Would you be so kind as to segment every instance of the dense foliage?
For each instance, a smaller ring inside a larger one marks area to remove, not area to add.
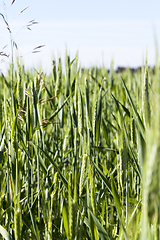
[[[52,75],[48,76],[41,71],[37,72],[35,70],[27,71],[18,61],[15,72],[12,65],[6,76],[1,73],[0,80],[0,211],[0,239],[25,239],[94,239],[126,239],[160,239],[160,111],[159,107],[160,97],[160,69],[158,62],[153,72],[145,63],[139,71],[131,72],[129,68],[120,73],[115,73],[112,64],[109,72],[104,66],[102,68],[82,69],[77,64],[77,57],[71,62],[70,57],[66,55],[64,72],[62,69],[61,59],[53,62],[53,70]]]

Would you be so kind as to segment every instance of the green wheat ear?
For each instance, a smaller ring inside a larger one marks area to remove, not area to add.
[[[96,142],[96,128],[97,114],[97,110],[98,100],[96,100],[95,105],[94,113],[93,118],[93,135],[94,145]]]
[[[65,67],[65,89],[66,97],[70,96],[69,95],[70,89],[70,79],[71,75],[70,64],[70,58],[67,54],[66,52]]]
[[[78,131],[80,136],[84,135],[83,134],[84,117],[83,106],[83,101],[81,92],[79,89],[78,98]]]
[[[87,174],[86,170],[87,164],[87,156],[88,155],[84,154],[82,159],[81,170],[80,176],[79,191],[79,195],[81,196],[83,191],[84,185],[86,178]]]
[[[73,219],[73,205],[72,194],[71,190],[72,186],[72,174],[70,171],[69,175],[68,188],[68,200],[69,216],[69,239],[72,240],[74,236],[73,229],[73,224],[74,226]]]
[[[55,92],[55,96],[57,96],[58,98],[60,91],[62,79],[62,71],[61,58],[59,58],[58,63],[57,77],[56,81]]]
[[[135,121],[133,117],[131,119],[131,140],[133,145],[136,146],[136,130]]]
[[[75,109],[73,102],[71,104],[71,114],[74,128],[77,128],[77,117]]]
[[[56,81],[56,74],[57,76],[56,67],[56,62],[54,59],[52,62],[52,69],[53,83],[53,87],[55,85]]]
[[[15,240],[17,240],[21,239],[22,225],[22,216],[21,209],[19,201],[19,196],[17,196],[19,195],[15,196],[15,204],[14,219],[14,226],[15,236]]]
[[[89,95],[90,97],[89,92],[89,84],[87,78],[85,80],[85,95],[86,109],[86,114],[87,128],[91,128],[91,123],[90,108],[90,100]]]
[[[149,84],[148,80],[149,81],[148,69],[147,58],[146,59],[146,63],[145,67],[144,80],[143,86],[142,99],[142,105],[143,115],[145,126],[151,125],[150,124],[150,109],[149,94],[149,90],[148,88]]]
[[[91,204],[93,213],[96,215],[95,199],[95,181],[93,175],[93,168],[91,168],[90,171],[90,183],[91,197]]]
[[[22,96],[22,85],[21,87],[22,83],[21,68],[20,64],[18,64],[17,77],[18,82],[17,85],[17,89],[18,101],[18,105],[21,106],[22,106],[22,99],[23,101]]]

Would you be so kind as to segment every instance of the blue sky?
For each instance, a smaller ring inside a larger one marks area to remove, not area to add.
[[[9,0],[4,1],[7,10],[4,11],[3,1],[0,1],[0,13],[6,14],[12,33],[14,39],[18,46],[20,56],[26,67],[37,67],[42,66],[44,71],[51,72],[51,62],[53,58],[57,59],[59,55],[63,61],[65,54],[66,48],[72,59],[79,50],[79,63],[84,67],[89,67],[94,65],[101,66],[103,62],[108,69],[113,58],[115,67],[120,66],[125,66],[136,67],[141,65],[147,51],[149,64],[153,65],[155,61],[155,33],[158,44],[160,40],[160,13],[159,15],[160,4],[159,0],[110,0],[80,0],[82,1],[73,0],[16,0],[12,6]],[[2,18],[0,18],[0,52],[7,43],[8,45],[4,50],[10,54],[10,41],[8,32]],[[31,27],[32,31],[27,30],[26,26],[29,21],[34,19],[39,23]],[[42,48],[40,53],[33,54],[32,49],[40,45],[46,45]],[[0,67],[4,72],[7,67],[9,59],[2,63],[0,63]],[[30,6],[23,13],[17,16],[20,11],[27,6]]]

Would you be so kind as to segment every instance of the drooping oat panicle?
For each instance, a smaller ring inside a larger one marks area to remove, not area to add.
[[[8,23],[6,19],[2,13],[0,13],[0,17],[1,15],[7,27],[7,29],[9,32],[10,34],[11,32],[11,30]]]
[[[11,5],[13,5],[15,1],[16,0],[12,0]]]
[[[24,8],[18,13],[18,15],[22,14],[25,10],[27,10],[29,6],[28,6]]]

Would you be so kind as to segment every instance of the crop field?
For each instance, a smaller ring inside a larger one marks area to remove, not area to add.
[[[62,70],[62,59],[60,58],[52,61],[52,75],[47,75],[40,69],[26,71],[24,66],[18,60],[14,67],[11,65],[6,76],[0,74],[0,225],[0,239],[25,240],[29,239],[60,240],[101,240],[117,239],[126,240],[160,240],[160,106],[160,69],[159,62],[155,63],[154,71],[148,67],[147,57],[139,70],[132,72],[129,68],[120,73],[115,73],[112,61],[109,72],[104,65],[100,68],[83,69],[78,64],[78,55],[73,60],[66,54],[64,67]]]

